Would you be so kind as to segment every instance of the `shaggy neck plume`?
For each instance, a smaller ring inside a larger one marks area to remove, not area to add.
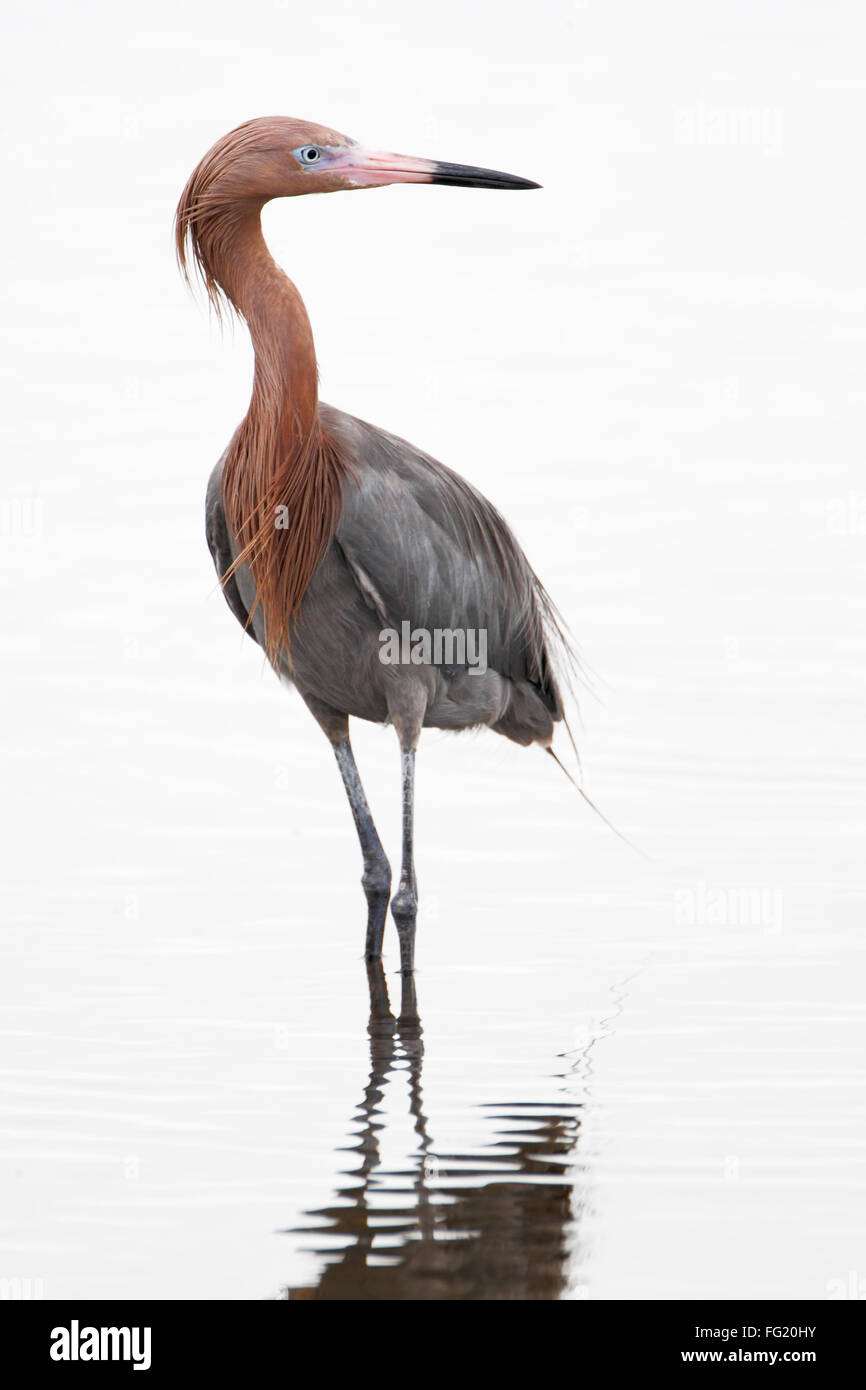
[[[269,254],[260,226],[262,201],[220,200],[190,186],[178,211],[178,246],[183,263],[188,241],[213,303],[219,307],[220,290],[248,324],[255,351],[255,373],[250,406],[228,449],[222,481],[224,513],[239,554],[223,581],[241,564],[248,566],[257,588],[254,610],[261,609],[267,654],[276,667],[289,652],[291,628],[311,579],[332,538],[339,517],[344,466],[322,428],[318,410],[317,368],[311,326],[300,294]]]

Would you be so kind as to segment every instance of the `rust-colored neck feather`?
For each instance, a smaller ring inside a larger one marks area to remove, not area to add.
[[[256,587],[255,608],[262,609],[268,658],[276,665],[289,652],[291,628],[311,579],[330,542],[339,517],[344,467],[331,440],[327,438],[319,418],[316,358],[309,319],[298,290],[271,258],[261,231],[260,216],[264,199],[222,198],[218,186],[195,186],[201,165],[188,183],[177,212],[177,250],[185,271],[189,254],[201,273],[212,302],[219,309],[219,291],[248,323],[255,351],[255,374],[249,410],[229,446],[222,479],[223,503],[227,524],[237,541],[239,556],[223,580],[242,563],[250,568]]]

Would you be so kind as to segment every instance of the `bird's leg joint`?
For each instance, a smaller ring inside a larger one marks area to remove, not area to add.
[[[391,908],[398,930],[407,929],[413,925],[417,915],[418,901],[417,890],[413,882],[401,882],[400,886],[391,903]]]
[[[412,974],[414,967],[414,959],[415,937],[418,897],[413,875],[411,879],[401,879],[400,886],[391,903],[391,910],[398,933],[401,959],[401,971],[404,976]]]
[[[364,869],[361,880],[362,886],[368,900],[379,901],[384,898],[386,903],[390,895],[391,881],[391,870],[388,861],[384,856],[376,859],[370,858],[365,860]]]

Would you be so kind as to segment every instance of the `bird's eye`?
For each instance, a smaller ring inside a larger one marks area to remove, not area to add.
[[[317,147],[313,145],[307,145],[292,152],[302,165],[311,165],[317,163],[321,157],[321,150]]]

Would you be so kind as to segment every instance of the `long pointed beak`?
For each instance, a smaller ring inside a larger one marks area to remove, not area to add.
[[[356,187],[374,187],[397,183],[427,183],[495,189],[523,189],[540,188],[539,184],[524,178],[489,169],[373,151],[352,147],[341,152],[340,158],[330,168],[341,170]]]

